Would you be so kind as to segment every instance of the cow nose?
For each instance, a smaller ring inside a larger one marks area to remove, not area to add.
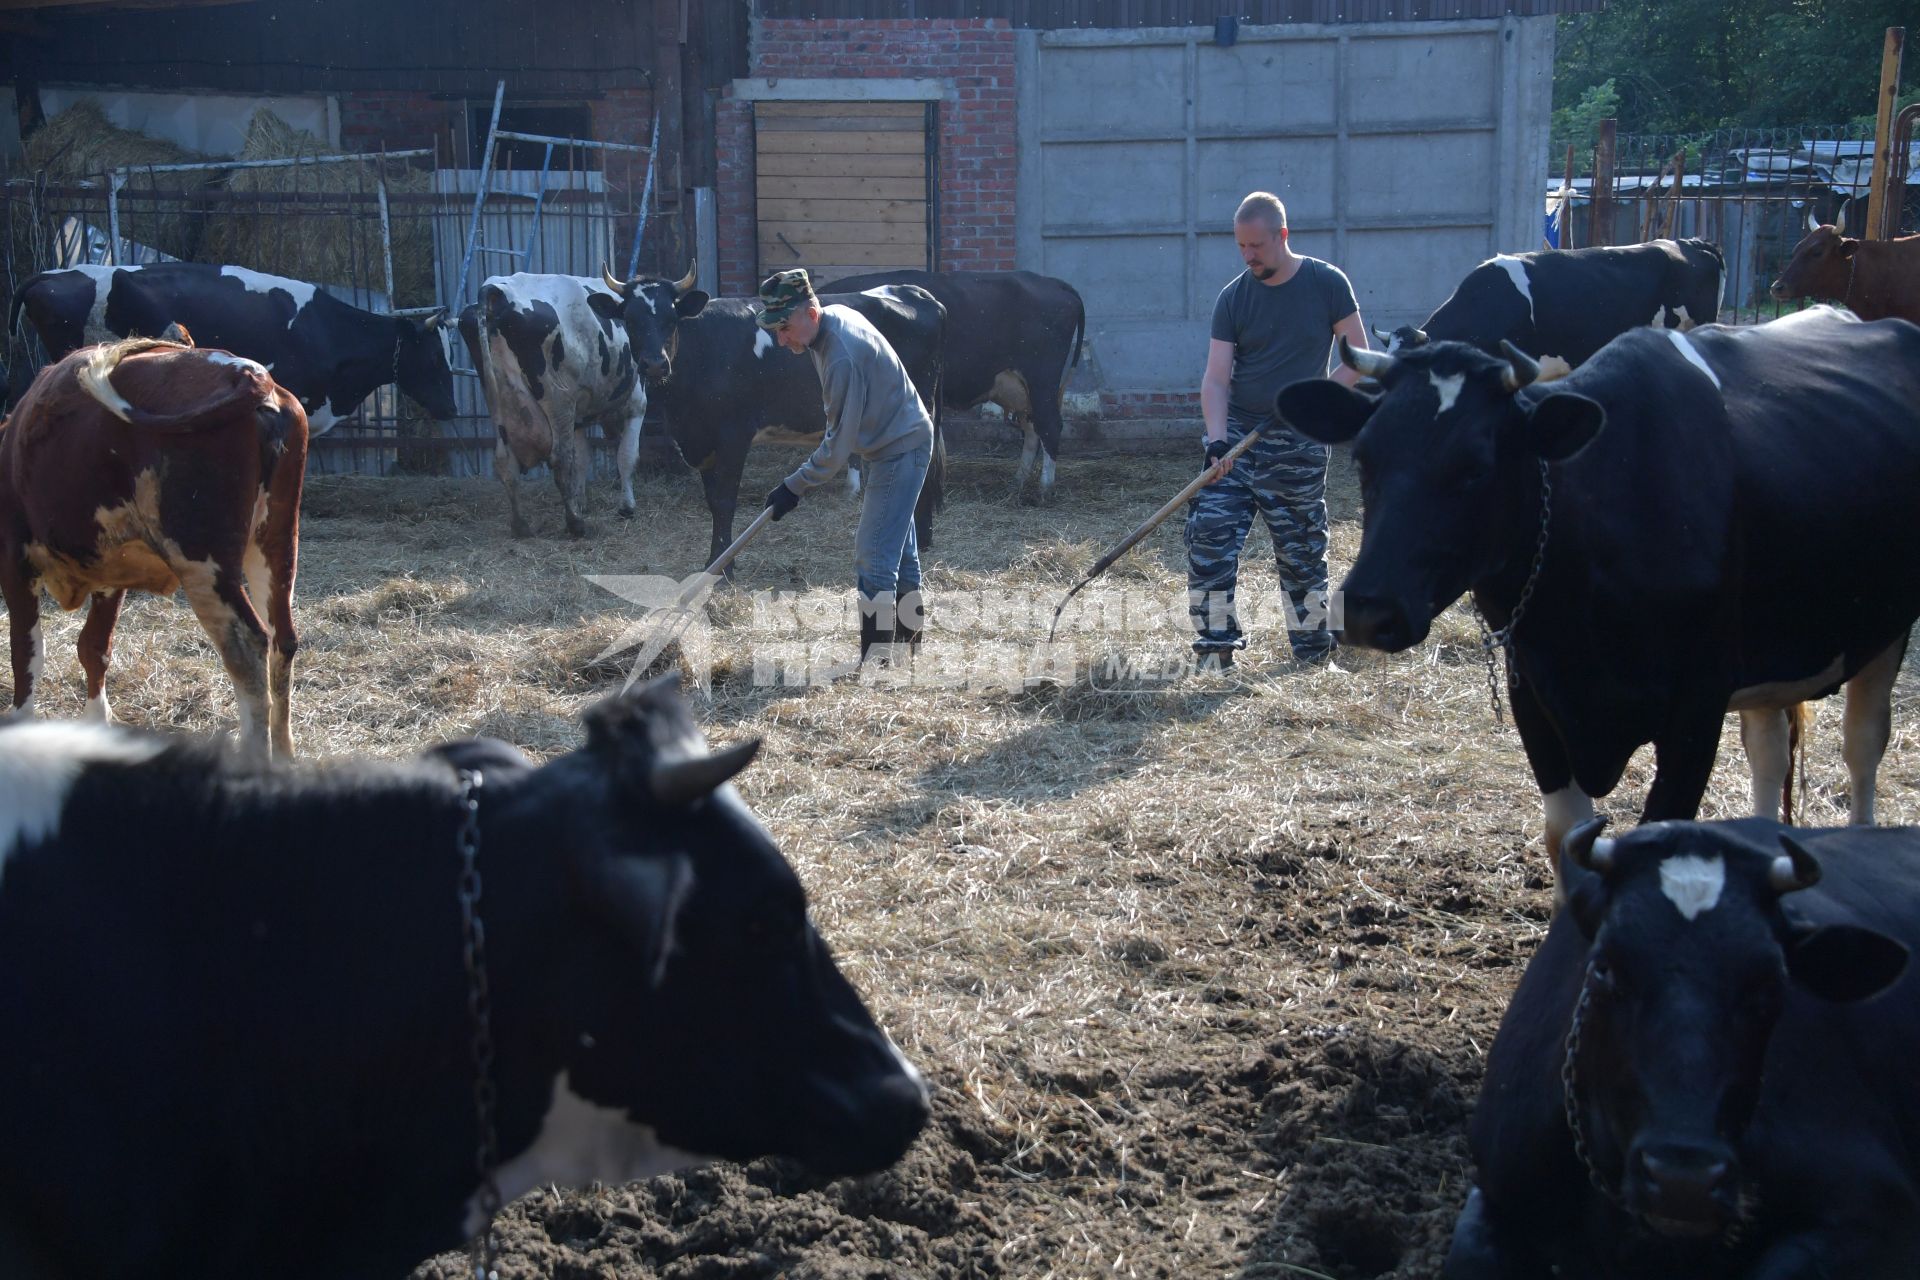
[[[664,357],[656,358],[650,357],[643,360],[643,366],[648,377],[655,380],[665,379],[670,372],[670,362]]]
[[[1770,285],[1769,293],[1772,298],[1777,301],[1784,301],[1788,300],[1786,293],[1780,280],[1776,280]]]
[[[1644,1211],[1651,1217],[1674,1223],[1707,1224],[1717,1222],[1724,1214],[1733,1180],[1733,1165],[1726,1150],[1712,1146],[1685,1144],[1665,1144],[1640,1148],[1634,1154],[1631,1167],[1634,1178],[1640,1183]]]
[[[1349,593],[1344,598],[1344,629],[1341,636],[1342,643],[1389,652],[1404,650],[1413,642],[1412,629],[1405,607],[1387,598]]]

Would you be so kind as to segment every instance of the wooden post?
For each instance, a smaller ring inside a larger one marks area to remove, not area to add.
[[[654,21],[653,98],[659,121],[659,140],[657,170],[657,196],[664,215],[660,231],[672,230],[657,243],[656,260],[669,263],[685,261],[686,229],[682,223],[684,179],[682,158],[685,150],[684,124],[683,11],[681,0],[654,0],[652,7]]]
[[[1892,168],[1891,137],[1896,102],[1898,98],[1905,30],[1900,27],[1886,28],[1880,86],[1876,114],[1875,138],[1866,225],[1864,236],[1868,239],[1890,239],[1887,224],[1897,227],[1898,213],[1889,219],[1886,211],[1901,209],[1902,200],[1888,188]]]
[[[1567,147],[1565,161],[1565,179],[1564,186],[1567,193],[1567,202],[1562,211],[1560,231],[1561,249],[1568,250],[1575,248],[1574,223],[1575,146],[1571,143]]]
[[[1615,180],[1617,120],[1609,117],[1601,121],[1599,140],[1596,148],[1592,189],[1592,209],[1590,234],[1587,241],[1590,246],[1611,245]]]

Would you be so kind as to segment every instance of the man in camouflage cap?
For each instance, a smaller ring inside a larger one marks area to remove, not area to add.
[[[766,502],[776,521],[794,508],[803,494],[833,477],[858,455],[864,479],[862,512],[856,534],[856,577],[860,598],[860,653],[864,661],[876,644],[918,645],[922,621],[921,576],[913,514],[932,457],[933,425],[905,368],[882,334],[860,313],[841,305],[821,306],[804,268],[773,273],[760,285],[758,325],[774,335],[781,348],[810,355],[821,383],[827,426],[821,442],[809,459],[769,493]]]
[[[812,287],[808,272],[803,267],[773,273],[760,285],[759,299],[763,309],[756,320],[761,328],[777,332],[794,313],[810,302],[817,304],[817,297]]]

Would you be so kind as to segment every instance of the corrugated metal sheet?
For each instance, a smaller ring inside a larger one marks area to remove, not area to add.
[[[1234,16],[1249,24],[1335,23],[1496,18],[1509,15],[1534,16],[1600,11],[1606,0],[758,0],[758,15],[771,19],[1006,18],[1016,28],[1050,29],[1214,26],[1220,16]]]
[[[495,81],[504,74],[514,96],[593,96],[611,88],[646,86],[652,73],[652,6],[627,0],[404,0],[263,0],[208,8],[34,12],[26,34],[12,32],[0,45],[0,76],[13,81],[103,83],[154,89],[194,88],[247,93],[351,92],[357,90],[406,90],[458,96],[491,96]]]

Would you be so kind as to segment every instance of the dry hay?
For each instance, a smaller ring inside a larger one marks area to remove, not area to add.
[[[366,204],[355,203],[351,212],[321,212],[291,203],[255,211],[236,205],[210,220],[204,249],[206,259],[304,280],[385,290],[380,223],[374,197],[383,169],[389,193],[424,193],[430,186],[426,173],[401,161],[372,161],[233,170],[226,186],[235,193],[330,194],[370,197]],[[431,226],[426,218],[390,215],[396,309],[433,303]],[[311,132],[294,128],[268,109],[260,107],[252,117],[239,160],[287,159],[332,154],[333,149]]]
[[[44,171],[54,185],[98,184],[103,188],[98,207],[87,215],[106,231],[105,176],[109,170],[134,166],[203,162],[209,158],[172,143],[110,124],[96,100],[83,99],[48,120],[23,142],[26,168],[31,173]],[[199,193],[219,183],[222,173],[216,170],[181,173],[153,173],[134,167],[121,191],[121,234],[127,238],[179,258],[194,258],[205,229],[205,215],[198,202]],[[179,200],[164,199],[148,193],[182,193]]]
[[[1268,628],[1230,673],[1115,689],[1080,678],[1011,689],[756,686],[751,590],[848,589],[852,505],[836,490],[814,495],[759,540],[709,610],[714,688],[695,707],[714,741],[768,740],[741,788],[808,883],[817,920],[852,978],[937,1091],[935,1123],[900,1168],[872,1179],[819,1183],[777,1162],[715,1168],[626,1187],[524,1197],[502,1217],[503,1277],[631,1276],[926,1280],[966,1277],[1431,1277],[1465,1187],[1464,1126],[1494,1026],[1550,911],[1536,797],[1513,731],[1493,725],[1470,617],[1450,610],[1427,645],[1403,656],[1341,654],[1338,671],[1295,669]],[[597,655],[641,617],[583,574],[692,574],[707,548],[707,515],[690,479],[643,479],[636,520],[619,522],[608,485],[590,494],[591,541],[568,542],[551,495],[535,498],[536,538],[511,540],[498,487],[481,481],[313,479],[306,492],[295,725],[303,751],[399,754],[438,738],[488,732],[545,757],[579,743],[578,711],[622,682],[625,664]],[[1054,602],[1095,558],[1191,475],[1179,457],[1075,457],[1062,469],[1060,501],[1044,509],[1004,502],[1006,461],[960,457],[927,575],[933,614],[922,660],[973,642],[1042,640]],[[127,603],[110,681],[115,708],[130,721],[208,731],[233,719],[226,681],[183,607],[139,597]],[[1090,650],[1180,651],[1176,629],[1104,632],[1098,614],[1142,590],[1177,600],[1185,584],[1177,518],[1077,600],[1062,636]],[[1913,821],[1920,806],[1916,682],[1902,680],[1881,796],[1883,821]],[[1837,707],[1822,706],[1812,740],[1810,821],[1844,819]],[[47,707],[79,712],[75,614],[49,619]],[[1745,766],[1730,734],[1705,805],[1711,817],[1745,810]],[[1355,554],[1357,496],[1338,461],[1332,548],[1337,573]],[[1253,608],[1274,583],[1265,534],[1253,535],[1243,587]],[[770,447],[754,453],[742,492],[765,492],[793,458]],[[1603,809],[1628,822],[1650,779],[1644,755]],[[1039,605],[1025,612],[962,598],[1036,587]],[[448,1255],[420,1275],[451,1280],[459,1264]]]

